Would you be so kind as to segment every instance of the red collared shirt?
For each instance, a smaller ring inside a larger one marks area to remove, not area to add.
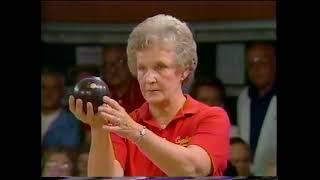
[[[165,129],[162,129],[157,122],[152,117],[149,111],[148,103],[144,103],[141,107],[130,114],[132,118],[142,125],[146,126],[150,130],[159,136],[171,142],[182,146],[197,145],[206,150],[210,156],[214,169],[211,175],[214,176],[222,176],[225,169],[226,169],[229,152],[229,135],[230,123],[226,112],[222,108],[216,107],[210,107],[195,100],[188,95],[187,94],[187,99],[183,107]],[[123,167],[125,176],[166,176],[166,174],[150,161],[138,148],[135,144],[114,134],[111,135],[114,147],[115,153],[117,159]]]

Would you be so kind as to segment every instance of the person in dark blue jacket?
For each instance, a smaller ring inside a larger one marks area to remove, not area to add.
[[[41,75],[41,135],[42,147],[43,149],[58,146],[63,146],[71,148],[78,148],[80,144],[80,124],[76,117],[63,107],[61,103],[64,95],[64,78],[63,74],[54,71],[48,70],[44,70]]]

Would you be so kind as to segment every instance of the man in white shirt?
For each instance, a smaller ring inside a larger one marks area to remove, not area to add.
[[[260,42],[249,44],[246,51],[246,62],[248,75],[250,83],[241,93],[238,99],[237,110],[237,121],[240,131],[240,136],[250,145],[253,155],[253,174],[259,176],[264,176],[270,160],[276,162],[277,136],[277,111],[276,66],[276,53],[274,45],[272,43]]]

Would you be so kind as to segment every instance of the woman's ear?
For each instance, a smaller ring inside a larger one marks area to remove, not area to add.
[[[188,70],[186,70],[182,73],[181,77],[181,81],[183,81],[187,78],[190,73],[190,71]]]

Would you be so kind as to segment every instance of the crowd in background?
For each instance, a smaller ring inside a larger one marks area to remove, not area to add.
[[[90,127],[82,123],[78,120],[69,112],[68,105],[66,100],[72,92],[73,85],[80,80],[86,77],[95,76],[101,77],[107,84],[111,92],[110,96],[114,99],[129,112],[141,106],[144,102],[137,80],[131,75],[127,65],[126,46],[114,46],[105,48],[103,53],[101,66],[89,65],[77,66],[71,69],[67,76],[54,70],[49,67],[43,68],[41,76],[41,94],[42,158],[42,176],[87,176],[87,162],[90,145]],[[277,141],[277,121],[276,56],[274,44],[263,42],[256,42],[246,45],[245,58],[246,70],[249,82],[237,98],[236,115],[235,119],[230,119],[233,123],[230,133],[230,156],[227,169],[225,173],[226,176],[275,176],[277,159],[276,157]],[[227,107],[226,102],[226,88],[223,82],[218,78],[212,78],[196,76],[189,92],[192,97],[210,106],[219,106],[224,108],[228,111],[231,107]],[[66,87],[66,79],[71,80],[72,84],[70,87]]]

